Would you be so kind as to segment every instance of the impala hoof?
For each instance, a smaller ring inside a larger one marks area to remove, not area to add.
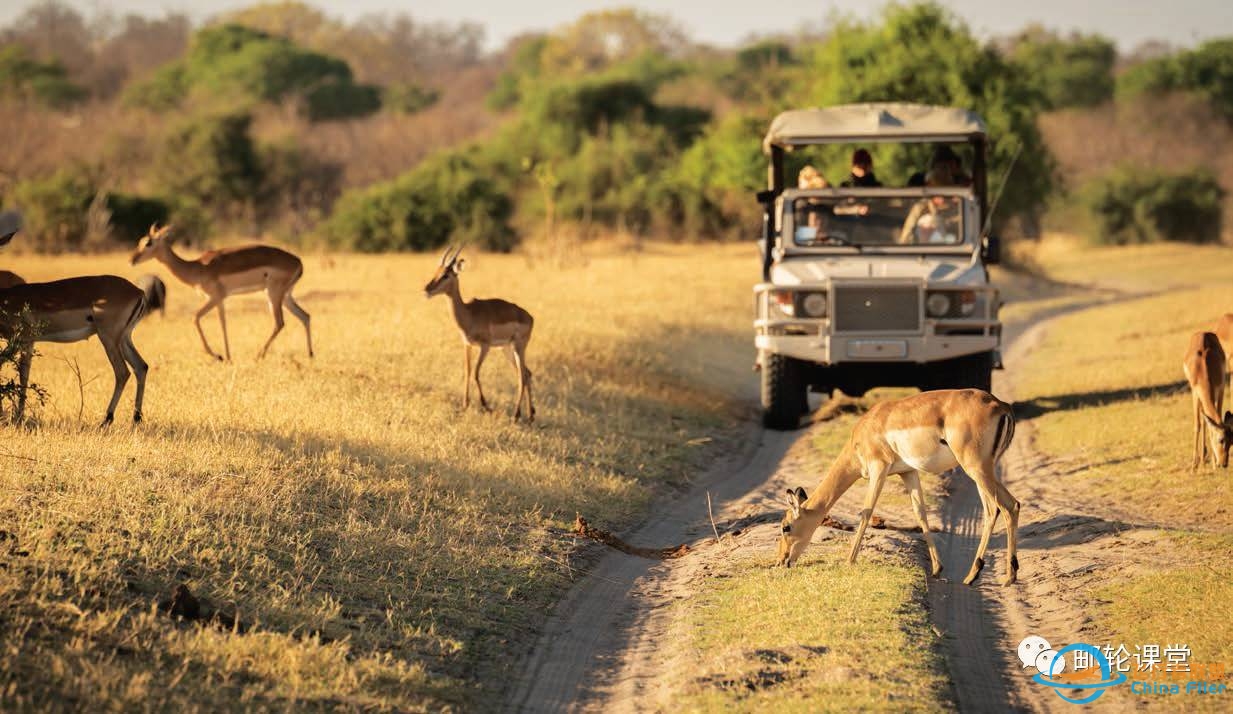
[[[977,579],[985,564],[982,558],[978,558],[974,563],[970,572],[964,580],[964,585],[970,585]]]
[[[114,419],[114,413],[108,413],[102,422],[99,427],[101,429],[109,427],[113,423]]]
[[[133,422],[136,424],[142,422],[142,412],[135,412],[133,418]]]
[[[1017,581],[1016,575],[1012,573],[1005,578],[1000,581],[1000,583],[1003,587],[1012,585],[1016,583]]]

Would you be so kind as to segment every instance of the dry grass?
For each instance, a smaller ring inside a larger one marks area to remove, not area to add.
[[[1137,522],[1158,523],[1165,527],[1171,556],[1152,570],[1120,577],[1087,597],[1094,608],[1094,625],[1115,646],[1190,644],[1194,662],[1233,665],[1233,626],[1212,607],[1233,597],[1233,573],[1226,564],[1233,527],[1233,483],[1228,472],[1205,468],[1191,472],[1192,426],[1191,401],[1183,381],[1181,362],[1187,339],[1194,331],[1209,328],[1219,314],[1233,309],[1233,288],[1225,278],[1233,251],[1228,248],[1170,245],[1071,250],[1073,243],[1047,240],[1035,260],[1050,276],[1080,283],[1106,285],[1149,295],[1059,318],[1022,368],[1016,414],[1034,419],[1037,448],[1061,462],[1065,487],[1094,512],[1116,511]],[[1162,711],[1228,709],[1223,697],[1177,696],[1133,696],[1126,690],[1123,705]]]
[[[264,363],[252,359],[271,326],[261,299],[239,297],[228,304],[233,364],[213,364],[202,351],[189,317],[200,300],[170,279],[168,318],[148,317],[134,333],[137,345],[151,365],[144,424],[96,430],[111,384],[98,342],[42,347],[33,375],[52,395],[30,428],[0,428],[0,523],[0,695],[9,709],[69,708],[210,710],[275,707],[416,709],[469,708],[494,700],[527,633],[571,580],[566,564],[576,544],[563,532],[577,509],[607,523],[629,523],[648,506],[651,496],[684,481],[701,453],[687,442],[702,435],[721,436],[745,409],[736,396],[749,379],[749,287],[757,260],[750,247],[651,247],[637,255],[596,254],[560,268],[514,256],[471,255],[463,294],[502,295],[527,307],[538,318],[528,360],[535,373],[539,418],[533,428],[511,423],[513,371],[499,354],[486,363],[486,387],[498,411],[459,413],[463,353],[443,300],[425,301],[420,289],[432,270],[432,257],[309,257],[297,297],[313,317],[317,359],[305,359],[301,327],[292,319]],[[180,581],[214,606],[238,615],[247,632],[176,623],[153,606]],[[136,276],[119,255],[88,258],[13,258],[7,266],[32,280],[97,271]],[[85,418],[79,421],[78,383],[64,359],[79,361],[85,377]],[[128,417],[131,385],[116,416]],[[217,349],[217,320],[205,321]]]

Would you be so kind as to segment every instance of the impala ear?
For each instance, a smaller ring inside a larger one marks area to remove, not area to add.
[[[1233,412],[1226,411],[1223,417],[1223,422],[1226,427],[1233,426]]]
[[[801,487],[797,487],[794,494],[798,501],[803,504],[808,498],[806,491]]]
[[[454,262],[453,269],[455,273],[460,273],[464,268],[465,263],[465,259],[458,259]]]

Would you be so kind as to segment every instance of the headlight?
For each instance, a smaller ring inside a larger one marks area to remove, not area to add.
[[[934,292],[927,297],[925,305],[927,314],[932,317],[941,317],[947,314],[951,308],[952,302],[951,298],[947,293],[941,292]]]
[[[799,299],[802,316],[814,318],[826,317],[827,307],[826,294],[819,292],[803,293]]]
[[[977,303],[977,296],[975,292],[971,291],[965,291],[958,294],[959,298],[959,311],[962,316],[969,317],[976,311]]]
[[[778,308],[781,313],[788,316],[795,316],[794,303],[794,293],[787,291],[773,291],[770,295],[773,302]]]

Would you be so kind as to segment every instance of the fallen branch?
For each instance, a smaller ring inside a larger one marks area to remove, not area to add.
[[[686,544],[663,548],[645,548],[629,544],[609,532],[590,526],[582,516],[578,513],[574,525],[574,532],[579,535],[598,542],[628,554],[650,559],[663,560],[679,558],[691,552],[691,547]]]

